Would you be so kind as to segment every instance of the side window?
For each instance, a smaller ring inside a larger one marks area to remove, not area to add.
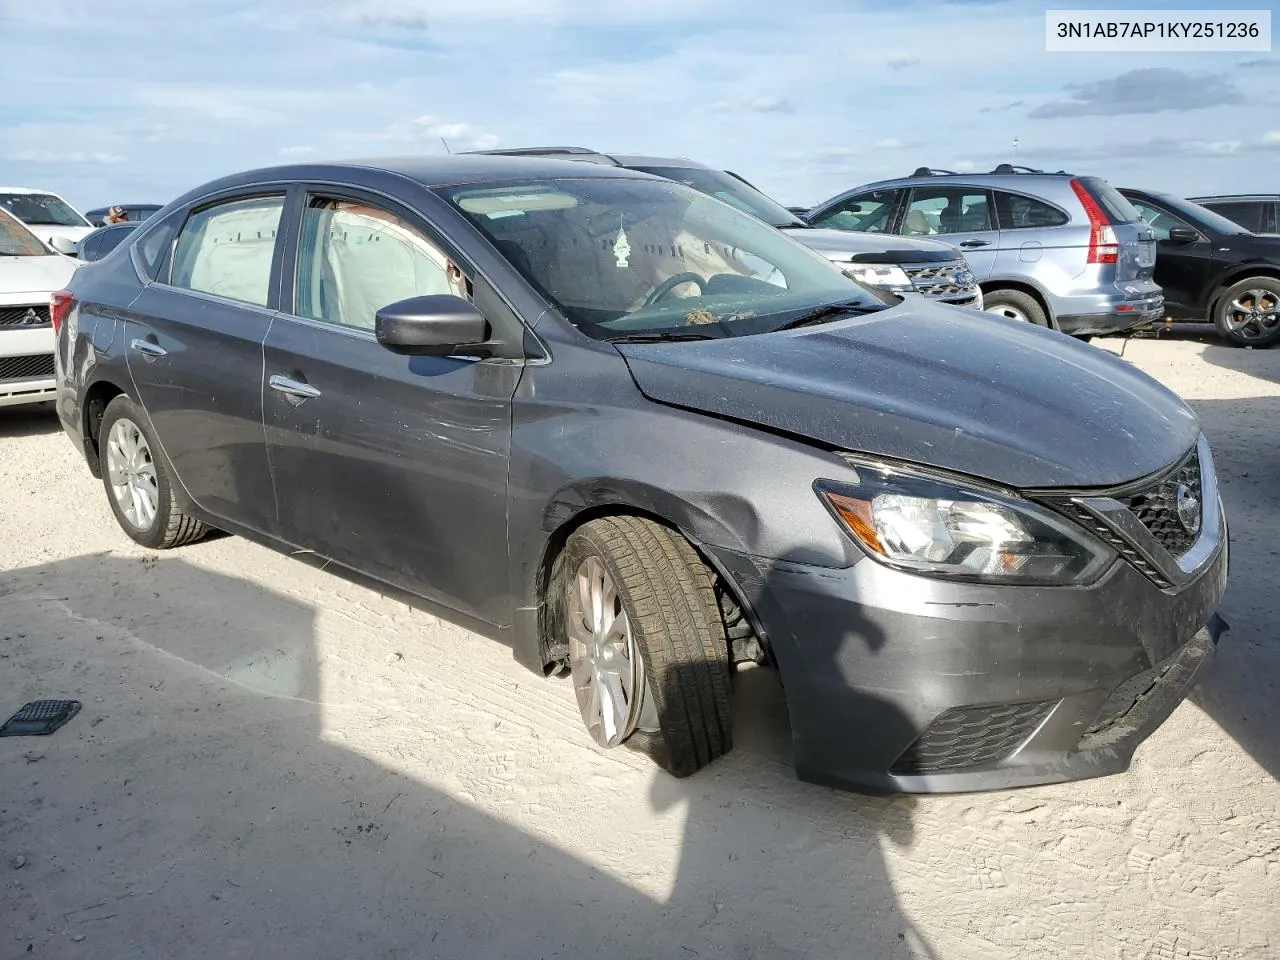
[[[1205,204],[1208,208],[1252,232],[1262,232],[1264,228],[1263,219],[1263,202],[1230,202],[1222,203]]]
[[[416,228],[399,216],[361,202],[312,196],[304,212],[297,264],[294,311],[299,316],[372,332],[377,310],[392,303],[415,296],[450,294],[470,299],[472,287],[458,267]]]
[[[880,190],[851,197],[830,208],[812,222],[812,226],[851,231],[883,233],[890,229],[892,216],[897,204],[901,190]]]
[[[1025,229],[1048,228],[1062,226],[1069,222],[1069,216],[1063,211],[1045,202],[1021,195],[999,191],[994,194],[996,202],[1000,229]]]
[[[177,231],[179,220],[175,215],[152,227],[138,229],[147,231],[137,245],[137,249],[145,273],[152,279],[161,279],[164,262],[173,244]]]
[[[101,259],[105,254],[106,240],[107,234],[101,233],[95,233],[85,237],[80,243],[76,258],[86,262],[91,262]]]
[[[173,285],[262,306],[269,303],[270,277],[276,237],[284,204],[283,196],[233,200],[203,209],[191,215],[183,226],[175,248],[171,281]]]
[[[988,196],[985,190],[959,187],[928,187],[913,189],[901,232],[906,235],[938,235],[989,231],[994,229]]]
[[[1154,235],[1157,240],[1168,240],[1172,228],[1191,226],[1173,214],[1135,199],[1130,199],[1131,203],[1152,229]]]

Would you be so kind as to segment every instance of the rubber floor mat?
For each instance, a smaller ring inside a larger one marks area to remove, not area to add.
[[[28,703],[20,709],[0,727],[0,736],[27,736],[51,734],[66,723],[80,711],[81,702],[73,700],[41,700]]]

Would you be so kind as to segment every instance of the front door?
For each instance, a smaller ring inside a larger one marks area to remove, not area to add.
[[[263,437],[261,384],[263,372],[262,346],[273,315],[277,233],[285,201],[283,194],[225,199],[191,213],[182,227],[165,278],[147,286],[126,312],[123,333],[128,365],[137,394],[180,481],[193,500],[210,514],[268,533],[275,527],[275,502]]]
[[[1148,200],[1129,197],[1130,201],[1150,227],[1159,244],[1153,279],[1163,288],[1168,314],[1177,319],[1206,320],[1205,294],[1217,272],[1212,240],[1173,212]],[[1173,239],[1170,235],[1175,228],[1185,228],[1193,231],[1198,239]]]
[[[982,281],[991,276],[999,250],[1001,235],[996,223],[991,197],[986,189],[975,187],[929,185],[911,189],[906,208],[896,232],[908,236],[927,237],[942,240],[960,248],[978,280]]]
[[[396,355],[380,345],[374,337],[375,312],[385,305],[414,296],[449,293],[470,297],[474,286],[412,212],[361,198],[315,194],[303,200],[291,308],[279,315],[266,339],[264,396],[267,442],[284,538],[350,567],[495,624],[509,616],[506,515],[511,402],[523,365],[513,361]]]

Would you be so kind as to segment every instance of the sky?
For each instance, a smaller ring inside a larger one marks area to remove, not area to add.
[[[688,157],[734,170],[787,205],[808,205],[861,183],[908,174],[921,165],[968,172],[1015,160],[1028,166],[1102,176],[1119,186],[1140,186],[1188,195],[1280,189],[1280,53],[1045,53],[1045,8],[1217,8],[1212,1],[952,0],[331,0],[0,0],[0,79],[7,94],[0,109],[0,184],[51,188],[83,209],[112,203],[163,202],[224,173],[301,160],[427,154],[500,146],[577,145],[600,150]],[[1276,10],[1277,0],[1231,0],[1238,7]]]

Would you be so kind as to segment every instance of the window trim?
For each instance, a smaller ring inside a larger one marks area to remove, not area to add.
[[[1042,197],[1025,192],[996,187],[990,189],[993,199],[994,218],[1000,231],[1045,230],[1059,229],[1071,226],[1074,218],[1071,213],[1062,207]],[[1051,226],[1025,226],[1005,225],[1000,212],[1000,201],[998,195],[1002,193],[1039,203],[1049,207],[1056,211],[1065,218],[1062,223]]]
[[[950,236],[960,236],[983,233],[1000,233],[1000,229],[993,188],[969,184],[949,183],[931,185],[933,189],[967,191],[974,194],[980,193],[986,196],[989,214],[989,227],[982,230],[971,230],[925,235],[910,235],[911,237],[936,240]],[[918,190],[926,190],[931,189],[923,184],[912,184],[907,190],[905,199],[901,206],[900,213],[902,220],[900,226],[905,224],[905,219],[910,210],[913,195]],[[896,231],[899,236],[908,236]]]

